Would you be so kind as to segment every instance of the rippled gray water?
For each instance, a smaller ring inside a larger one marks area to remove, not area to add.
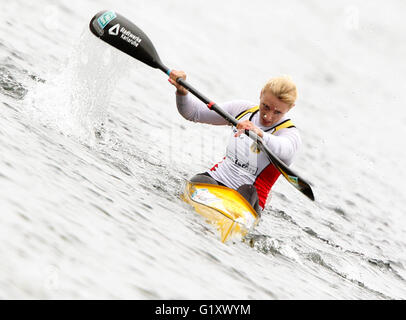
[[[406,220],[403,207],[406,199],[403,182],[406,177],[404,142],[406,74],[403,12],[406,6],[402,1],[340,1],[222,1],[43,1],[1,1],[3,24],[0,32],[0,298],[5,299],[318,299],[406,299]],[[89,33],[87,24],[96,12],[111,8],[129,18],[148,34],[166,65],[187,71],[190,83],[219,103],[236,98],[257,101],[262,84],[273,75],[288,74],[298,83],[300,97],[291,116],[301,131],[304,144],[293,165],[294,169],[313,183],[317,201],[313,204],[283,180],[279,180],[258,228],[245,239],[222,244],[216,232],[179,199],[183,180],[209,167],[223,156],[229,129],[186,122],[176,111],[174,91],[161,72],[150,68],[109,47]]]

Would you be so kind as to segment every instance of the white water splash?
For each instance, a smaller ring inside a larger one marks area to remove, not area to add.
[[[88,144],[93,145],[95,137],[95,130],[106,121],[106,112],[119,79],[125,71],[125,56],[120,52],[109,46],[92,35],[88,30],[84,30],[77,46],[73,49],[68,62],[66,66],[61,67],[61,73],[54,75],[50,75],[48,80],[44,83],[39,83],[26,95],[27,111],[33,118],[47,126],[55,128],[67,136],[73,136]]]

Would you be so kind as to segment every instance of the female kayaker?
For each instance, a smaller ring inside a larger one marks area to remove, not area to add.
[[[228,144],[225,157],[206,172],[195,175],[190,181],[221,185],[237,190],[253,207],[259,213],[265,206],[267,198],[280,173],[272,164],[264,153],[258,149],[255,142],[244,134],[244,130],[251,130],[261,137],[270,150],[288,166],[292,163],[294,157],[301,144],[301,139],[298,130],[287,116],[287,114],[295,104],[297,97],[297,90],[296,86],[289,77],[276,77],[268,81],[261,90],[259,104],[241,100],[235,100],[222,104],[221,108],[239,120],[237,127],[233,127],[233,131]],[[176,79],[180,77],[186,80],[185,71],[171,70],[169,82],[176,87],[176,102],[179,113],[186,119],[195,122],[217,125],[229,125],[227,121],[215,112],[210,110],[205,104],[192,95],[183,87],[177,83]]]

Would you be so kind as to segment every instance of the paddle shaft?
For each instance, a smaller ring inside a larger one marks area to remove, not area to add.
[[[234,117],[227,112],[220,108],[220,107],[198,91],[198,90],[193,87],[183,79],[179,78],[175,80],[178,83],[188,90],[199,99],[207,105],[209,109],[214,111],[224,118],[227,121],[231,124],[235,126],[237,126],[238,122]]]

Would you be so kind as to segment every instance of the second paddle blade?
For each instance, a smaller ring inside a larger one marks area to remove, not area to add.
[[[161,62],[156,50],[149,38],[143,31],[130,21],[114,11],[101,11],[93,17],[90,23],[90,29],[92,33],[114,47],[140,61],[154,68],[165,69]],[[165,73],[168,70],[164,70]]]

